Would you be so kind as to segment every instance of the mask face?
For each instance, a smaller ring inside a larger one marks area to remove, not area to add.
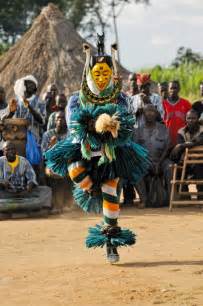
[[[110,81],[112,75],[112,71],[108,64],[106,63],[96,63],[92,69],[91,71],[92,75],[92,77],[97,87],[100,91],[103,91],[108,85]]]

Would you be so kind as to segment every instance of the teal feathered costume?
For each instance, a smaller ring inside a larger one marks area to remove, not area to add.
[[[131,140],[133,128],[135,121],[133,115],[128,112],[127,97],[120,92],[120,83],[118,79],[111,84],[103,91],[96,94],[91,91],[87,80],[91,81],[87,76],[88,71],[86,68],[80,93],[71,97],[68,103],[67,116],[69,134],[66,140],[58,143],[45,154],[48,168],[59,175],[64,176],[69,172],[69,174],[74,183],[74,189],[73,194],[76,202],[85,212],[94,212],[98,213],[103,209],[104,220],[102,224],[89,229],[89,234],[86,240],[86,247],[103,247],[105,244],[107,248],[107,257],[110,262],[114,262],[118,261],[117,247],[127,245],[131,245],[135,243],[135,234],[127,229],[121,229],[117,223],[118,213],[119,215],[120,179],[126,179],[135,184],[147,173],[149,163],[145,149]],[[102,57],[98,55],[93,62],[97,63]],[[106,62],[112,63],[107,56]]]

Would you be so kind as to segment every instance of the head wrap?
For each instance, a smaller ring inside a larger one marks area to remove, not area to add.
[[[144,74],[138,74],[136,75],[137,79],[137,85],[144,85],[151,82],[151,78],[150,80],[151,75],[146,73],[142,73]]]
[[[26,92],[25,81],[31,81],[35,83],[36,87],[38,86],[38,82],[35,77],[31,75],[28,75],[24,77],[19,79],[15,82],[14,89],[15,95],[20,98],[22,98],[24,95],[25,90]]]

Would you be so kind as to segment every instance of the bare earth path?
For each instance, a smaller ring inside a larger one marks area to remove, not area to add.
[[[58,217],[51,217],[47,219],[35,219],[0,221],[0,294],[1,306],[69,306],[82,305],[87,306],[106,305],[137,305],[141,306],[156,305],[203,306],[203,211],[199,208],[188,209],[184,208],[177,208],[170,214],[167,209],[139,210],[132,208],[123,211],[120,224],[136,230],[138,237],[137,246],[130,248],[125,248],[120,251],[121,259],[120,264],[112,266],[106,263],[103,250],[87,250],[84,245],[84,240],[88,227],[100,221],[100,217],[86,215],[79,211],[73,211]]]

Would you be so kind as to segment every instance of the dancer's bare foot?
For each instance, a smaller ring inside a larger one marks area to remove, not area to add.
[[[108,246],[108,243],[106,248],[107,252],[107,259],[109,263],[114,264],[118,262],[120,258],[119,259],[119,255],[117,249],[117,248],[109,244]]]

